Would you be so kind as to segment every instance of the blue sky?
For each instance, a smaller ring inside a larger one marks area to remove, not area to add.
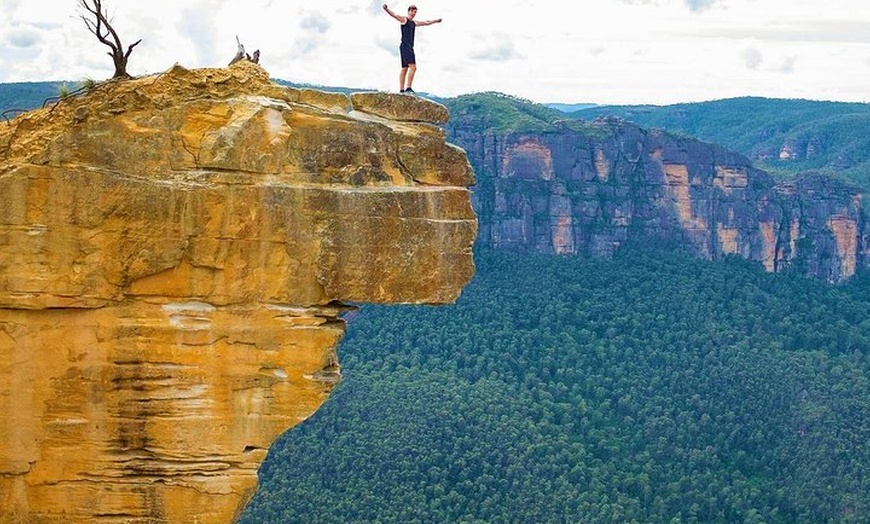
[[[420,0],[417,20],[443,18],[443,23],[417,29],[417,90],[448,97],[478,91],[497,91],[541,102],[586,102],[620,104],[662,104],[750,96],[870,102],[866,79],[870,77],[870,2],[863,0],[624,0],[523,1]],[[160,72],[178,63],[187,67],[217,67],[225,65],[236,51],[236,34],[249,51],[261,49],[261,64],[273,77],[302,82],[393,91],[398,90],[398,23],[383,12],[380,1],[324,0],[307,3],[279,0],[104,0],[125,44],[143,38],[131,57],[129,71],[136,75]],[[77,0],[3,0],[0,4],[0,82],[56,80],[104,79],[112,75],[112,62],[78,17]],[[405,13],[408,3],[387,2],[395,12]]]

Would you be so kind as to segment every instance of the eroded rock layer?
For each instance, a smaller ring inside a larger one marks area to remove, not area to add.
[[[438,124],[447,117],[442,106],[408,96],[371,93],[357,97],[279,87],[256,65],[241,61],[230,68],[189,71],[177,66],[159,76],[100,85],[88,94],[18,117],[0,131],[0,522],[231,522],[256,488],[256,471],[273,439],[317,410],[340,377],[336,347],[343,333],[342,302],[443,303],[454,301],[473,272],[472,247],[477,227],[466,186],[474,182],[464,151],[446,143]]]

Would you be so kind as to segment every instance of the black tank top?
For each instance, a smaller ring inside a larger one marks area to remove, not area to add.
[[[405,24],[401,25],[401,46],[412,48],[414,45],[415,29],[416,25],[413,20],[408,19]]]

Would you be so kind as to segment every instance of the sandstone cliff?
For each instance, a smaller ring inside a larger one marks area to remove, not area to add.
[[[87,94],[23,115],[0,128],[0,522],[232,522],[256,487],[256,471],[275,437],[315,412],[340,377],[335,347],[344,332],[343,302],[442,303],[454,301],[473,272],[472,247],[477,227],[467,188],[474,180],[464,151],[449,145],[438,126],[448,120],[445,107],[409,96],[365,93],[350,96],[279,87],[256,65],[242,61],[229,68],[191,71],[177,66],[155,77],[102,84]]]
[[[793,182],[776,184],[770,175],[753,167],[747,158],[715,145],[642,128],[616,118],[603,118],[591,122],[565,121],[534,132],[502,132],[484,128],[475,112],[450,121],[447,137],[465,149],[479,179],[473,197],[480,221],[480,244],[499,249],[607,257],[626,243],[668,245],[683,248],[710,260],[733,254],[762,263],[768,271],[796,271],[835,282],[851,277],[858,268],[870,265],[867,237],[868,229],[858,190],[822,176],[806,175]]]

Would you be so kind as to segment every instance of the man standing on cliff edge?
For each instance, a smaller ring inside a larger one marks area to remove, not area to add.
[[[414,50],[414,44],[415,28],[418,26],[424,26],[442,22],[441,18],[435,20],[423,21],[414,21],[417,12],[417,8],[414,4],[408,7],[407,16],[400,16],[390,10],[387,4],[383,4],[383,9],[391,16],[401,23],[401,32],[400,55],[401,59],[400,88],[400,93],[415,93],[411,87],[416,70],[416,62]]]

